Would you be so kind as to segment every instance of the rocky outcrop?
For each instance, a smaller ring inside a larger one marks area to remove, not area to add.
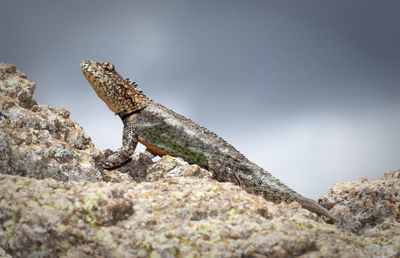
[[[47,105],[37,104],[32,97],[36,86],[34,82],[27,80],[25,75],[18,71],[14,66],[1,63],[0,68],[0,166],[2,173],[32,177],[40,179],[50,177],[57,180],[96,181],[101,181],[101,173],[94,163],[94,159],[99,155],[100,151],[94,148],[89,137],[85,135],[81,127],[69,118],[70,112],[64,109],[55,109]]]
[[[328,224],[320,217],[302,208],[296,203],[271,203],[230,183],[221,183],[212,179],[211,173],[195,165],[191,165],[180,159],[166,156],[154,162],[148,152],[135,153],[127,165],[114,171],[102,171],[100,162],[109,151],[95,148],[90,139],[74,121],[70,120],[68,111],[38,104],[32,97],[35,85],[11,65],[0,64],[0,257],[172,257],[179,256],[198,257],[202,256],[231,257],[280,257],[291,256],[314,257],[370,257],[374,256],[395,257],[400,256],[400,171],[389,172],[379,179],[363,179],[345,183],[336,183],[327,195],[319,201],[342,219],[339,225]]]
[[[327,195],[320,199],[321,204],[327,207],[332,207],[332,211],[340,217],[342,221],[341,226],[350,230],[358,234],[361,234],[373,228],[380,227],[385,220],[392,220],[400,221],[400,171],[386,172],[383,177],[378,179],[372,179],[364,178],[351,182],[339,182],[335,184]]]

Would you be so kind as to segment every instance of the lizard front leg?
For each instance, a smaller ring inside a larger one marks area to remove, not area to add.
[[[122,147],[120,148],[115,152],[109,156],[107,158],[103,164],[104,169],[110,169],[116,167],[120,165],[129,159],[129,158],[133,153],[136,148],[138,141],[138,134],[136,129],[132,124],[128,123],[124,126],[123,130],[123,134]]]

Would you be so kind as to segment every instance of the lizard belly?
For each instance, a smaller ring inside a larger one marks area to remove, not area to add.
[[[140,139],[139,142],[148,148],[149,151],[156,155],[161,156],[161,157],[167,155],[174,156],[176,155],[173,155],[155,146],[150,144],[145,141]]]
[[[146,133],[139,136],[139,142],[148,148],[150,152],[160,156],[168,155],[176,157],[181,157],[186,161],[192,164],[197,164],[201,166],[206,166],[206,156],[203,151],[203,150],[190,147],[190,143],[185,143],[186,139],[182,139],[182,141],[175,139],[173,140],[167,137],[154,138],[154,137],[151,133],[147,135]]]

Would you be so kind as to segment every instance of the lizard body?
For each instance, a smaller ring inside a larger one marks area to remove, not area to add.
[[[283,201],[290,202],[297,201],[305,208],[320,215],[325,216],[334,221],[338,221],[336,217],[314,200],[302,196],[282,183],[266,171],[249,160],[232,146],[213,132],[147,98],[129,79],[125,79],[118,74],[112,64],[105,62],[97,62],[86,60],[81,62],[81,70],[98,95],[115,114],[119,115],[124,124],[123,135],[123,145],[119,150],[108,156],[103,166],[109,169],[121,165],[133,154],[138,142],[144,144],[151,153],[159,155],[179,156],[188,162],[197,164],[213,172],[214,177],[220,181],[233,183],[241,186],[250,192],[261,195],[268,200],[276,202]]]

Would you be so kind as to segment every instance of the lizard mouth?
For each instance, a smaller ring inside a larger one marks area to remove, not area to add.
[[[81,64],[80,65],[81,68],[83,68],[87,66],[89,65],[87,64],[91,61],[89,60],[82,60]]]
[[[93,61],[87,60],[83,60],[80,65],[80,67],[82,71],[85,75],[85,77],[87,72],[88,74],[89,70],[91,70],[91,66],[90,63]]]
[[[80,65],[80,67],[85,76],[86,76],[87,78],[89,73],[94,74],[95,72],[95,70],[93,68],[93,63],[96,63],[90,60],[83,60]]]
[[[83,60],[80,65],[81,70],[84,75],[89,82],[94,88],[101,78],[101,70],[100,72],[98,68],[96,62],[89,60]]]
[[[95,81],[105,77],[110,78],[119,77],[119,76],[115,71],[114,67],[115,66],[110,63],[106,62],[97,62],[90,60],[83,60],[80,65],[80,67],[82,71],[85,76],[91,83]]]

